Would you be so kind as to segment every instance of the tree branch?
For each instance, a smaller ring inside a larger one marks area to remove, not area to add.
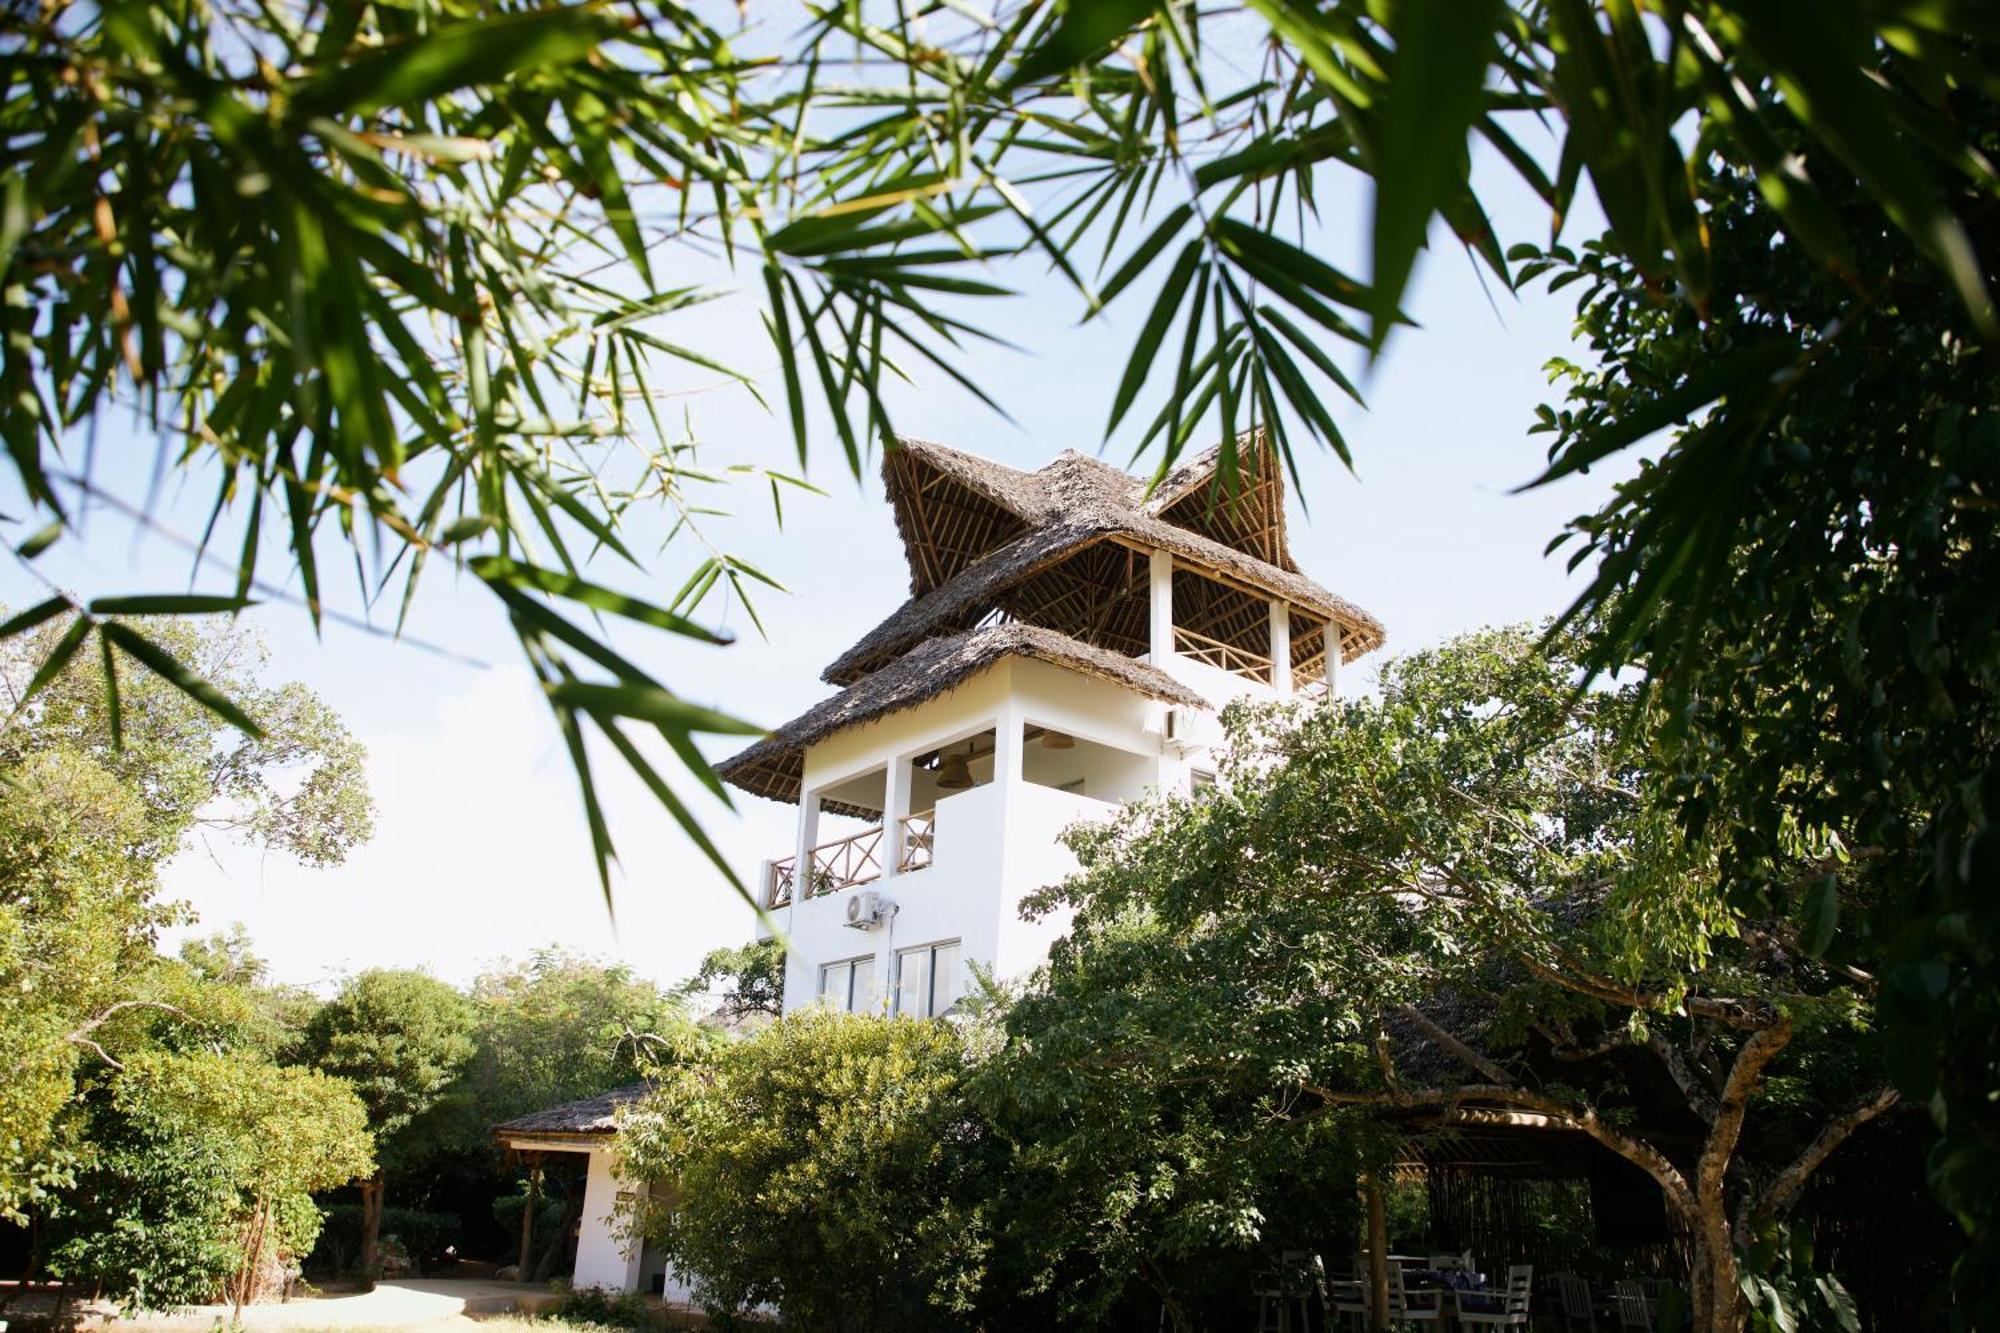
[[[1406,1003],[1397,1007],[1397,1012],[1437,1045],[1466,1065],[1495,1083],[1507,1085],[1518,1085],[1518,1081],[1508,1071],[1432,1020],[1414,1005]]]
[[[1901,1097],[1893,1086],[1885,1086],[1873,1094],[1857,1101],[1826,1124],[1812,1142],[1768,1186],[1759,1200],[1759,1212],[1766,1217],[1779,1218],[1795,1204],[1805,1184],[1814,1171],[1859,1128],[1894,1107]]]
[[[96,1052],[103,1061],[115,1069],[122,1070],[123,1065],[89,1035],[103,1026],[120,1012],[135,1008],[150,1008],[165,1011],[185,1019],[187,1013],[176,1006],[166,1002],[153,1000],[127,1000],[115,1003],[81,1026],[66,1034],[63,1040],[68,1043],[86,1047]]]
[[[1792,1039],[1793,1027],[1790,1017],[1780,1013],[1774,1025],[1755,1032],[1739,1050],[1723,1088],[1695,1174],[1695,1194],[1701,1210],[1713,1210],[1715,1215],[1725,1217],[1723,1198],[1727,1168],[1739,1140],[1747,1110],[1765,1068]]]
[[[1656,1032],[1649,1031],[1645,1044],[1660,1061],[1683,1094],[1692,1110],[1706,1122],[1713,1124],[1722,1110],[1718,1100],[1677,1049]]]
[[[1591,1108],[1575,1108],[1545,1095],[1514,1086],[1468,1085],[1453,1089],[1402,1090],[1393,1092],[1342,1091],[1303,1083],[1301,1088],[1330,1105],[1389,1107],[1399,1109],[1435,1109],[1449,1123],[1473,1124],[1520,1123],[1509,1119],[1503,1107],[1516,1107],[1542,1115],[1551,1127],[1579,1131],[1643,1170],[1660,1184],[1671,1205],[1691,1217],[1694,1211],[1694,1195],[1685,1176],[1666,1156],[1645,1142],[1630,1137],[1599,1119]],[[1499,1103],[1499,1107],[1466,1104],[1480,1102]]]

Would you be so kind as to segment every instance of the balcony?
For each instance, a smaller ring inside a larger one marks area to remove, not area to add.
[[[810,899],[874,881],[881,877],[881,828],[874,828],[812,848],[813,874],[805,898]],[[899,821],[900,836],[897,871],[902,874],[931,866],[934,857],[936,813],[934,809],[913,814]],[[767,910],[790,905],[798,888],[796,856],[769,863],[764,891]]]
[[[1175,651],[1182,656],[1219,670],[1267,685],[1273,682],[1272,658],[1202,634],[1177,624],[1173,630]]]
[[[879,879],[882,873],[880,854],[883,829],[874,827],[851,836],[816,846],[809,853],[811,869],[802,893],[806,900]],[[797,859],[795,855],[769,864],[765,895],[767,909],[774,909],[789,905],[800,892]]]

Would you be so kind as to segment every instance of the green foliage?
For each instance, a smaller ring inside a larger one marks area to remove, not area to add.
[[[1545,416],[1556,470],[1597,457],[1596,441],[1677,425],[1670,438],[1611,506],[1575,525],[1611,629],[1594,654],[1601,663],[1636,663],[1658,675],[1674,720],[1659,755],[1683,827],[1717,845],[1737,909],[1786,917],[1788,939],[1832,965],[1879,978],[1885,1065],[1908,1098],[1931,1106],[1943,1135],[1932,1162],[1934,1192],[1976,1243],[1962,1260],[1959,1298],[1990,1322],[2000,1316],[1987,1275],[2000,1251],[2000,973],[1996,973],[1995,751],[2000,749],[2000,647],[1989,589],[2000,584],[2000,415],[1987,340],[1950,292],[1921,279],[1923,256],[1901,235],[1869,229],[1872,207],[1861,184],[1828,169],[1815,177],[1851,242],[1863,292],[1827,276],[1741,169],[1720,171],[1703,196],[1722,289],[1737,295],[1704,318],[1628,287],[1641,272],[1618,235],[1534,265],[1581,290],[1579,313],[1597,368],[1556,363],[1568,398]],[[1764,348],[1782,374],[1734,384],[1706,415],[1688,415],[1718,389],[1713,368],[1734,348]],[[2000,145],[2000,117],[1989,100],[1958,99],[1963,135],[1987,152]],[[1979,237],[1991,236],[1991,206],[1978,205]]]
[[[148,621],[150,640],[234,701],[259,733],[249,736],[157,674],[126,663],[116,667],[118,728],[111,726],[106,657],[82,652],[31,692],[38,670],[69,631],[61,619],[0,641],[0,686],[16,714],[0,735],[0,769],[16,767],[37,754],[60,752],[93,762],[128,786],[143,805],[149,828],[136,850],[165,859],[197,828],[228,834],[316,866],[337,865],[373,832],[373,810],[364,779],[365,752],[327,705],[299,683],[269,686],[260,681],[268,653],[252,633],[227,622],[165,617]]]
[[[0,690],[16,707],[0,739],[0,1036],[0,1217],[18,1218],[65,1181],[82,1143],[70,1119],[79,1078],[135,1050],[255,1047],[274,1056],[281,1046],[277,1009],[297,1006],[246,984],[205,984],[221,976],[155,957],[156,932],[181,919],[181,907],[158,899],[157,868],[202,827],[320,863],[337,861],[368,832],[372,815],[358,746],[318,700],[295,684],[272,689],[256,683],[262,652],[244,633],[227,627],[166,620],[155,633],[237,691],[264,720],[263,739],[245,741],[174,690],[142,676],[121,685],[120,745],[111,739],[99,660],[81,657],[47,679],[33,701],[21,702],[53,629],[0,640]]]
[[[965,1095],[967,1053],[958,1031],[944,1023],[812,1012],[790,1015],[699,1060],[661,1069],[661,1086],[627,1117],[618,1139],[621,1170],[664,1185],[670,1204],[648,1208],[639,1224],[681,1270],[694,1276],[698,1299],[714,1316],[738,1321],[761,1303],[776,1306],[787,1326],[804,1330],[933,1329],[974,1326],[992,1232],[981,1181],[991,1148],[986,1131]]]
[[[784,980],[784,949],[776,938],[753,941],[740,947],[724,947],[709,951],[696,973],[676,989],[676,993],[690,999],[719,994],[717,1012],[732,1023],[759,1016],[776,1018],[782,1011]]]
[[[1238,1244],[1261,1238],[1261,1199],[1287,1133],[1334,1133],[1325,1122],[1391,1109],[1442,1130],[1498,1112],[1524,1112],[1588,1137],[1652,1175],[1691,1238],[1697,1328],[1736,1326],[1731,1218],[1782,1215],[1820,1159],[1812,1146],[1824,1130],[1830,1147],[1896,1101],[1869,1078],[1869,988],[1781,943],[1784,924],[1719,909],[1713,850],[1681,835],[1662,785],[1644,764],[1650,724],[1638,687],[1582,689],[1581,643],[1520,628],[1476,634],[1385,667],[1378,699],[1231,713],[1236,749],[1217,784],[1196,798],[1164,797],[1072,835],[1083,870],[1033,905],[1077,910],[1070,932],[1005,1020],[1010,1040],[999,1078],[1037,1117],[1021,1130],[1028,1154],[1049,1154],[1083,1189],[1073,1203],[1056,1188],[1045,1203],[1055,1229],[1074,1208],[1067,1245],[1096,1248],[1112,1278],[1238,1230]],[[1382,1129],[1353,1123],[1347,1170],[1381,1161]],[[1699,1162],[1674,1155],[1688,1124],[1699,1126]],[[1842,888],[1866,900],[1865,880]]]
[[[553,1318],[575,1324],[611,1329],[644,1330],[658,1326],[663,1322],[641,1292],[615,1292],[602,1288],[565,1289],[553,1312]]]
[[[1861,1333],[1862,1325],[1854,1300],[1838,1278],[1815,1267],[1812,1243],[1803,1231],[1768,1222],[1746,1239],[1741,1262],[1743,1291],[1750,1308],[1749,1333]]]
[[[423,972],[379,969],[358,973],[312,1017],[305,1044],[317,1068],[347,1081],[362,1100],[384,1167],[398,1166],[423,1154],[428,1145],[411,1128],[452,1094],[473,1051],[473,1010],[465,995]]]
[[[1234,484],[1238,426],[1266,425],[1289,456],[1293,430],[1347,452],[1325,399],[1356,392],[1322,343],[1382,349],[1434,219],[1507,284],[1511,267],[1469,171],[1475,135],[1546,205],[1558,233],[1585,173],[1650,291],[1670,288],[1697,315],[1728,305],[1699,194],[1716,145],[1737,154],[1814,263],[1858,286],[1857,237],[1893,227],[1972,321],[1995,327],[1972,220],[2000,191],[2000,176],[1964,134],[1954,99],[1991,88],[1993,24],[1972,0],[1900,6],[1829,0],[1804,24],[1773,0],[1521,6],[1262,0],[1248,7],[1258,60],[1213,56],[1244,16],[1179,1],[948,6],[884,26],[866,5],[829,5],[770,52],[678,6],[626,25],[592,6],[484,0],[465,9],[371,9],[315,25],[270,11],[64,10],[17,23],[4,94],[20,165],[5,175],[0,277],[7,288],[0,435],[34,514],[24,560],[74,529],[62,437],[127,393],[145,404],[166,458],[217,496],[202,549],[237,549],[229,594],[100,598],[52,650],[132,662],[238,721],[231,699],[113,614],[230,609],[288,582],[259,576],[260,533],[281,532],[309,614],[323,615],[319,541],[350,545],[366,599],[400,574],[405,607],[432,555],[460,557],[507,610],[576,765],[605,890],[613,847],[586,756],[585,726],[601,733],[733,883],[734,875],[633,736],[661,732],[695,780],[721,790],[691,736],[744,725],[686,703],[577,620],[594,609],[709,643],[725,638],[692,619],[716,589],[738,597],[769,578],[741,557],[708,551],[669,605],[653,606],[581,577],[578,558],[600,550],[632,563],[620,527],[635,508],[661,511],[679,534],[720,472],[662,427],[656,398],[688,375],[750,381],[673,331],[715,292],[660,281],[710,252],[750,267],[803,457],[811,409],[823,408],[850,468],[893,431],[883,382],[922,358],[985,398],[959,353],[979,332],[940,300],[1008,294],[963,266],[1025,254],[1063,274],[1091,315],[1152,272],[1162,276],[1111,413],[1121,418],[1164,353],[1169,394],[1143,435],[1167,463],[1214,416]],[[1336,166],[1373,177],[1371,274],[1364,283],[1313,254],[1317,179]],[[1815,183],[1837,163],[1865,184],[1866,216],[1839,218]],[[1557,137],[1554,173],[1515,134],[1528,123]],[[1716,362],[1739,382],[1764,364],[1747,346]],[[1111,277],[1096,291],[1082,273],[1091,250]],[[29,620],[78,608],[57,592]]]
[[[591,1096],[640,1080],[644,1049],[700,1041],[675,998],[622,965],[600,963],[556,949],[537,950],[527,961],[481,975],[471,988],[477,1049],[467,1069],[468,1090],[476,1111],[476,1133],[482,1141],[490,1124],[563,1102]]]
[[[361,1103],[345,1084],[314,1071],[273,1066],[250,1058],[202,1053],[177,1055],[147,1053],[134,1057],[110,1082],[108,1096],[94,1104],[91,1140],[98,1150],[55,1221],[61,1238],[52,1258],[52,1269],[72,1281],[98,1283],[136,1308],[158,1309],[189,1303],[252,1298],[260,1288],[267,1259],[293,1263],[311,1249],[321,1224],[310,1195],[371,1172],[373,1147]]]

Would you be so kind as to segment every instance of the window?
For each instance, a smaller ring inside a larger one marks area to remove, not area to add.
[[[956,940],[899,951],[896,956],[895,1013],[916,1017],[936,1017],[945,1013],[960,996],[959,964],[960,946]]]
[[[824,965],[820,968],[819,999],[822,1004],[850,1013],[862,1012],[872,1007],[874,1002],[874,957],[866,956]]]
[[[1188,780],[1189,784],[1189,794],[1194,797],[1215,786],[1216,780],[1215,771],[1196,768],[1190,771]]]

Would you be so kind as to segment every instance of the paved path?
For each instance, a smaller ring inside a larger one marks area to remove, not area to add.
[[[244,1306],[241,1325],[248,1330],[365,1329],[409,1329],[447,1321],[462,1322],[465,1315],[501,1313],[514,1310],[523,1297],[547,1295],[544,1287],[482,1280],[413,1278],[382,1281],[369,1293],[294,1300],[290,1302]],[[228,1305],[186,1307],[172,1315],[148,1315],[131,1321],[107,1320],[102,1326],[111,1329],[211,1329],[219,1322],[227,1327],[232,1311]]]

